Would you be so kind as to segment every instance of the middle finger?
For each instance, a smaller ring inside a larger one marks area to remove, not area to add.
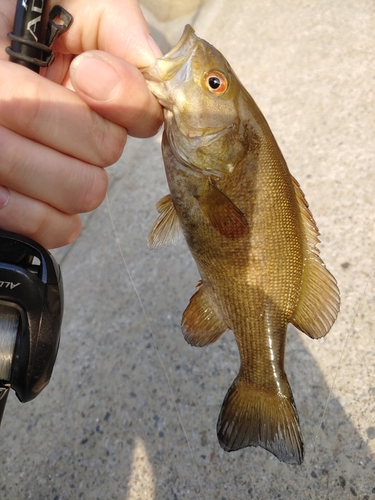
[[[75,214],[90,211],[97,207],[105,197],[108,181],[107,173],[104,169],[71,157],[28,139],[0,126],[0,180],[0,184],[5,186],[32,198],[40,200],[68,214]]]

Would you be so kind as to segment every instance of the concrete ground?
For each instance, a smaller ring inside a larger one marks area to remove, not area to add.
[[[222,451],[217,441],[215,427],[222,400],[239,367],[237,349],[232,333],[204,350],[187,346],[180,330],[180,318],[199,276],[185,245],[152,252],[147,249],[146,238],[156,216],[154,205],[167,191],[160,151],[160,136],[147,140],[130,140],[120,162],[109,169],[111,180],[108,203],[86,218],[83,234],[71,247],[57,251],[65,282],[66,304],[61,346],[51,383],[34,402],[24,405],[10,397],[4,417],[0,442],[1,463],[0,492],[1,500],[46,499],[180,500],[307,499],[375,498],[375,355],[374,298],[375,199],[374,48],[375,12],[373,1],[303,0],[297,2],[274,0],[144,1],[145,11],[155,37],[165,51],[177,41],[186,21],[194,26],[199,37],[205,38],[223,52],[264,113],[294,174],[300,182],[322,234],[320,247],[324,261],[338,280],[343,302],[338,321],[325,339],[315,342],[291,328],[288,338],[286,367],[298,408],[306,446],[306,459],[301,467],[286,466],[262,449],[249,448],[229,454]]]

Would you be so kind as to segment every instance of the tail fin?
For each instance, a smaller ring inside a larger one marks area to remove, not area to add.
[[[261,446],[276,456],[280,461],[290,464],[301,464],[303,460],[303,446],[298,417],[291,391],[287,382],[288,394],[271,393],[253,386],[237,378],[230,388],[224,400],[217,424],[217,433],[220,444],[225,451],[234,451],[249,446]]]

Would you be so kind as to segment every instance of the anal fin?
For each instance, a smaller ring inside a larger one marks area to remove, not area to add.
[[[191,345],[199,347],[205,346],[217,340],[224,332],[228,330],[227,326],[219,316],[217,312],[215,312],[206,295],[204,285],[199,281],[197,292],[192,296],[188,305],[183,314],[182,321],[182,330],[186,341]]]
[[[150,249],[162,248],[171,244],[176,244],[182,238],[182,232],[177,214],[170,193],[159,200],[156,205],[159,215],[148,237],[148,245]]]

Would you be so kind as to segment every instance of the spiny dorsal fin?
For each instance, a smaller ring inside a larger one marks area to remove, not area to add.
[[[204,286],[200,281],[197,286],[198,290],[191,298],[189,303],[183,314],[182,321],[182,330],[186,341],[192,346],[202,347],[215,341],[228,329],[226,325],[213,308],[206,295]]]
[[[202,210],[213,226],[222,234],[228,238],[232,238],[232,239],[244,236],[249,232],[249,228],[247,220],[245,216],[237,206],[211,181],[208,181],[207,184],[200,195],[196,197]]]
[[[336,280],[326,268],[322,260],[319,256],[319,250],[315,247],[319,240],[319,232],[299,184],[294,178],[292,178],[295,191],[300,210],[305,241],[304,258],[304,265],[302,285],[298,302],[291,323],[297,328],[311,337],[316,339],[326,335],[332,326],[338,314],[340,302],[339,291]]]
[[[150,249],[162,248],[171,244],[173,245],[178,243],[182,236],[182,233],[178,217],[170,193],[159,200],[156,205],[159,215],[148,237],[148,245]]]

